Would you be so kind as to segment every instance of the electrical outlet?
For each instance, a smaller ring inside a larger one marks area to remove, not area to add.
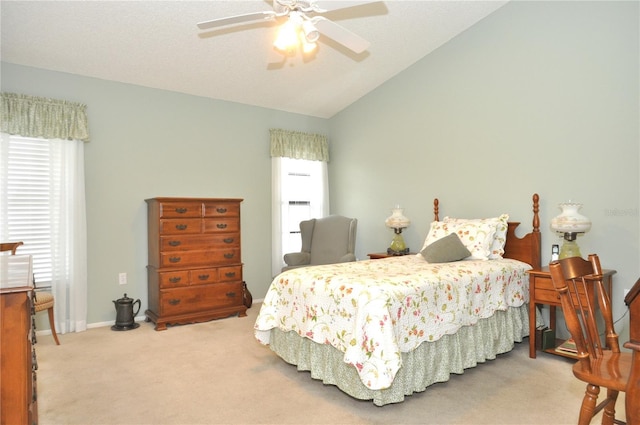
[[[127,284],[127,273],[125,272],[119,273],[119,277],[118,275],[119,280],[119,284],[122,285]]]

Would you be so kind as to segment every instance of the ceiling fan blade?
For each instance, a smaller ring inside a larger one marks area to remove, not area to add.
[[[264,11],[260,12],[257,12],[233,16],[231,17],[220,18],[207,21],[201,22],[197,24],[198,28],[203,29],[208,29],[223,26],[247,22],[258,20],[270,20],[277,16],[276,12],[270,11]]]
[[[311,1],[311,7],[319,11],[325,12],[332,11],[349,8],[366,4],[375,3],[382,3],[382,0],[371,0],[349,1],[329,1],[326,0],[322,1]]]
[[[314,17],[312,20],[317,30],[323,35],[343,45],[357,54],[364,52],[369,47],[370,43],[366,40],[338,24],[323,17]]]

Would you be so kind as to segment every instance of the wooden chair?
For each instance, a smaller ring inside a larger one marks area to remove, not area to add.
[[[34,292],[34,310],[36,313],[47,310],[51,331],[54,339],[57,345],[60,345],[55,327],[54,316],[54,297],[50,292],[38,291],[37,288]],[[14,242],[0,243],[0,252],[6,252],[11,251],[11,255],[16,255],[17,248],[24,244],[21,241],[19,242]]]
[[[15,255],[16,251],[19,246],[23,245],[23,242],[8,242],[6,243],[0,243],[0,252],[4,252],[11,251],[11,255]]]
[[[578,257],[572,257],[553,262],[549,266],[551,276],[554,287],[559,294],[566,323],[577,349],[577,362],[573,367],[573,373],[580,380],[587,383],[585,394],[581,407],[578,424],[583,425],[589,424],[594,416],[604,408],[602,424],[625,423],[615,419],[615,405],[619,392],[625,392],[630,374],[632,357],[630,353],[620,351],[618,337],[614,330],[611,303],[602,281],[602,271],[598,255],[591,254],[588,261]],[[594,303],[597,299],[604,322],[606,347],[603,347],[602,341],[598,333]],[[597,399],[600,392],[600,387],[606,388],[606,398],[596,406]]]

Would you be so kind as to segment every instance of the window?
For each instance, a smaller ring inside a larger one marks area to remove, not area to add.
[[[301,246],[301,238],[299,223],[304,220],[323,217],[323,183],[322,162],[287,158],[282,158],[282,185],[281,189],[282,203],[283,253],[299,251]]]
[[[278,129],[270,129],[270,152],[272,159],[272,276],[279,274],[284,265],[283,257],[285,253],[299,251],[301,247],[301,240],[299,232],[299,222],[311,218],[319,218],[328,215],[329,209],[327,166],[329,159],[328,145],[326,136]]]
[[[60,333],[86,330],[87,304],[87,255],[84,168],[84,142],[89,142],[88,123],[85,104],[5,92],[0,94],[3,114],[0,137],[0,240],[25,242],[18,252],[32,255],[36,282],[38,286],[50,286],[55,299],[54,310],[55,325]]]
[[[51,196],[54,192],[52,174],[56,172],[52,164],[56,157],[49,140],[3,135],[2,163],[0,165],[1,174],[2,206],[0,212],[0,241],[21,241],[25,244],[20,247],[18,253],[32,255],[34,275],[38,282],[38,286],[50,286],[52,265],[51,257],[52,247],[51,235],[52,231],[50,218],[53,207]]]
[[[56,301],[54,307],[55,325],[60,333],[86,330],[87,305],[86,232],[83,147],[85,142],[74,140],[48,139],[16,136],[2,133],[0,147],[0,241],[23,241],[24,245],[19,248],[18,254],[32,254],[34,278],[38,287],[50,287]]]
[[[327,163],[323,161],[316,161],[280,157],[273,158],[274,198],[273,224],[274,232],[274,246],[272,271],[274,276],[279,273],[284,265],[283,257],[284,253],[300,251],[301,246],[301,237],[299,227],[300,221],[327,216],[329,210],[328,197]]]

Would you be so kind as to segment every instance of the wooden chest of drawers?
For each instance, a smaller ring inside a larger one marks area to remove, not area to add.
[[[168,324],[182,324],[206,321],[236,314],[246,317],[246,307],[243,302],[240,218],[240,199],[188,198],[154,198],[146,200],[148,208],[148,287],[149,308],[145,313],[147,320],[154,321],[156,330],[165,330]]]
[[[0,325],[0,423],[16,425],[26,424],[31,425],[37,424],[38,418],[36,387],[36,371],[37,367],[35,350],[33,345],[35,341],[35,330],[33,326],[33,288],[32,283],[31,260],[30,256],[24,255],[2,257],[0,268]]]

